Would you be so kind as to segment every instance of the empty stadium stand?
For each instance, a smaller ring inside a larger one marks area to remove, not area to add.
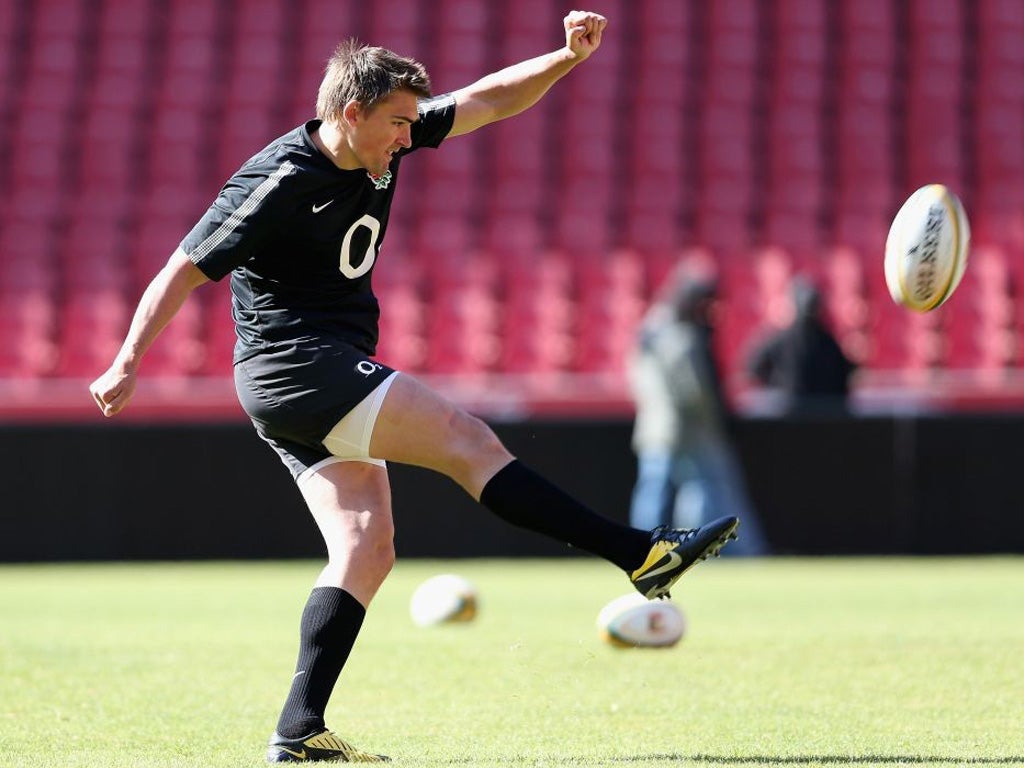
[[[551,391],[601,393],[587,401],[593,409],[628,409],[623,370],[638,324],[665,276],[681,258],[714,265],[725,297],[718,348],[736,393],[743,392],[742,359],[753,338],[778,321],[789,279],[800,271],[818,278],[838,337],[861,364],[860,391],[918,393],[956,405],[1024,403],[1021,300],[1024,270],[1024,5],[1018,0],[601,0],[593,5],[612,19],[601,50],[528,113],[408,159],[374,281],[383,306],[380,353],[398,367],[485,393],[515,387],[539,402]],[[23,393],[3,413],[45,414],[49,397],[59,413],[105,365],[122,338],[138,295],[232,172],[266,142],[312,116],[321,69],[335,44],[350,36],[422,59],[439,93],[558,45],[562,5],[551,0],[390,0],[381,4],[342,0],[8,0],[0,5],[0,257],[0,390]],[[880,270],[885,236],[894,210],[915,187],[940,180],[959,192],[972,219],[975,247],[958,295],[936,313],[914,316],[891,304]],[[159,408],[188,411],[190,382],[231,402],[231,326],[227,285],[207,286],[166,331],[146,361],[146,375],[169,382]]]

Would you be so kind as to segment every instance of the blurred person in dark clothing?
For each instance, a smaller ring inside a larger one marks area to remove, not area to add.
[[[646,314],[627,367],[636,410],[632,444],[638,460],[638,474],[631,505],[631,523],[636,526],[680,525],[682,521],[695,525],[722,515],[736,515],[744,520],[744,533],[730,549],[732,554],[766,554],[767,546],[758,520],[748,496],[742,467],[732,446],[729,427],[730,412],[713,350],[714,319],[718,302],[718,287],[715,278],[694,274],[685,265],[676,270]]]
[[[792,284],[793,320],[789,325],[769,335],[753,348],[748,360],[748,373],[753,380],[779,394],[780,410],[785,413],[845,413],[850,392],[850,381],[856,366],[845,353],[826,323],[823,314],[821,293],[810,279],[797,275]]]

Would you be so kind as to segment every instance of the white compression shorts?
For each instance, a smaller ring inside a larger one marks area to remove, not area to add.
[[[332,455],[310,466],[295,479],[300,483],[325,466],[339,462],[356,461],[382,466],[387,466],[384,460],[370,457],[369,448],[373,431],[381,406],[388,391],[398,372],[393,372],[342,418],[322,440],[323,445]]]

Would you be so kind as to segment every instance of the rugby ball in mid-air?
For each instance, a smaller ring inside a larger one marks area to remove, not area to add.
[[[637,592],[612,600],[600,611],[597,620],[598,631],[601,639],[615,647],[641,647],[662,648],[674,646],[682,638],[685,631],[685,619],[679,608],[668,600],[648,600]]]
[[[966,267],[970,238],[970,228],[967,216],[957,196],[943,184],[931,184],[918,189],[906,201],[895,216],[887,238],[885,254],[885,279],[891,295],[895,302],[914,311],[925,312],[935,309],[947,300],[961,281]]]
[[[447,623],[468,622],[475,618],[478,608],[478,594],[473,584],[464,578],[453,574],[442,574],[427,579],[417,587],[410,600],[410,614],[414,623],[419,626],[429,626]]]

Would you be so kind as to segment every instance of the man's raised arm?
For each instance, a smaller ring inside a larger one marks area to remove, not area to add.
[[[536,103],[555,82],[588,57],[600,46],[602,33],[608,21],[599,14],[583,11],[572,11],[563,20],[566,42],[563,48],[541,56],[521,62],[486,76],[468,86],[455,91],[456,109],[453,126],[448,137],[464,134],[490,123],[518,114]]]

